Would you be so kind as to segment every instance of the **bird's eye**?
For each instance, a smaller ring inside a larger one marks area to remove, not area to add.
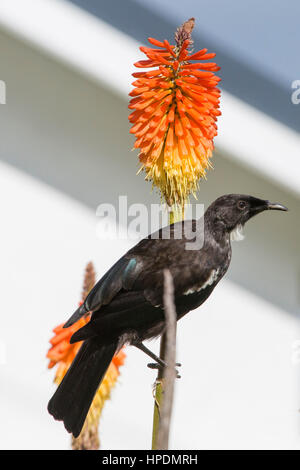
[[[238,201],[237,205],[240,210],[244,210],[246,207],[246,202],[241,200],[239,201]]]

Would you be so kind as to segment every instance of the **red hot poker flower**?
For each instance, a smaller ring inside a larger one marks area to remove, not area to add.
[[[221,79],[214,74],[220,69],[215,62],[205,62],[215,57],[215,53],[208,53],[206,48],[194,53],[188,51],[192,43],[191,34],[195,20],[191,19],[180,27],[175,34],[176,45],[170,45],[166,39],[162,42],[152,38],[147,41],[158,48],[140,47],[141,51],[147,56],[148,60],[141,60],[133,64],[138,68],[148,68],[152,70],[133,73],[135,78],[129,108],[134,110],[129,117],[132,127],[130,132],[136,136],[135,147],[140,149],[139,157],[146,174],[146,178],[159,188],[168,205],[184,204],[190,193],[194,194],[198,187],[198,180],[205,175],[213,149],[213,140],[217,133],[216,118],[220,115],[219,106],[220,91],[216,86]]]

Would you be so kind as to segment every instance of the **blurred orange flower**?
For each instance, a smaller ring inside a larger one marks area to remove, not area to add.
[[[126,355],[123,349],[115,355],[95,396],[86,419],[84,426],[78,438],[72,438],[72,445],[73,449],[99,449],[98,426],[101,412],[106,401],[110,396],[111,389],[114,387],[120,374],[119,368],[124,364]],[[57,365],[57,368],[54,380],[56,384],[60,383],[71,365],[73,360],[81,346],[82,342],[70,344],[70,339],[73,334],[90,320],[90,313],[68,328],[63,328],[64,322],[53,329],[54,335],[50,340],[51,346],[47,354],[49,361],[48,368],[52,368]],[[85,278],[81,304],[95,283],[95,275],[92,263],[89,263],[86,268]]]
[[[134,88],[130,94],[131,98],[129,108],[134,110],[128,118],[133,125],[130,132],[136,136],[135,148],[140,148],[139,158],[146,173],[146,179],[151,180],[160,190],[162,195],[170,206],[174,204],[183,204],[191,192],[194,194],[198,187],[198,180],[205,175],[213,149],[213,139],[217,133],[216,118],[220,115],[219,106],[220,91],[216,86],[221,79],[214,74],[220,69],[215,62],[203,62],[216,56],[214,53],[207,53],[207,48],[194,53],[188,51],[192,43],[191,34],[194,24],[193,18],[180,26],[175,35],[175,45],[171,45],[167,40],[161,41],[148,37],[149,43],[159,48],[139,47],[148,59],[139,61],[134,64],[137,68],[148,68],[152,70],[132,73],[137,80],[133,82]]]

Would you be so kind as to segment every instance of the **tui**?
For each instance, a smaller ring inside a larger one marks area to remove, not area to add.
[[[91,321],[72,335],[71,342],[84,341],[69,370],[48,404],[48,411],[55,419],[62,420],[67,430],[77,437],[82,428],[93,398],[115,353],[126,343],[134,345],[148,354],[162,366],[163,362],[144,346],[143,341],[160,335],[164,332],[163,281],[163,270],[169,269],[173,277],[177,318],[182,318],[185,314],[201,305],[210,295],[229,267],[231,256],[231,240],[240,239],[243,225],[255,215],[266,210],[287,210],[285,206],[246,195],[232,194],[220,197],[209,206],[202,219],[175,223],[142,240],[122,257],[98,282],[90,292],[82,306],[78,308],[64,326],[67,328],[88,312],[92,312]],[[198,240],[198,246],[191,243],[193,237]]]

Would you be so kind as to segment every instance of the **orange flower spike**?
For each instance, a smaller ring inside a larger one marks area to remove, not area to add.
[[[134,64],[139,68],[153,68],[151,70],[132,73],[138,79],[133,82],[132,98],[129,107],[133,111],[129,117],[132,127],[130,132],[136,136],[135,147],[140,149],[140,161],[146,174],[146,178],[159,188],[163,197],[169,205],[178,204],[182,205],[188,198],[190,193],[194,194],[198,188],[198,182],[210,165],[209,160],[212,156],[213,140],[217,133],[215,122],[220,113],[219,108],[220,90],[216,87],[220,79],[214,74],[220,67],[214,62],[202,62],[215,57],[215,53],[208,53],[206,48],[191,54],[189,49],[193,42],[190,36],[194,26],[193,18],[183,24],[175,33],[175,45],[171,45],[167,40],[159,41],[153,38],[148,38],[149,43],[156,47],[141,47],[140,50],[147,56],[147,60],[140,60]]]
[[[98,430],[98,426],[100,415],[106,400],[110,397],[111,390],[115,385],[120,374],[119,368],[124,364],[126,356],[122,348],[114,357],[94,398],[82,431],[78,438],[72,438],[72,449],[96,449],[99,447]],[[57,385],[60,383],[67,372],[81,346],[82,342],[70,344],[70,338],[76,331],[90,321],[90,313],[85,316],[71,326],[65,329],[63,328],[64,322],[53,329],[54,337],[50,339],[51,347],[46,355],[49,360],[48,367],[50,369],[57,365],[54,381]],[[78,303],[81,305],[92,288],[95,283],[95,274],[92,262],[88,263],[86,268],[82,293],[82,301]]]

